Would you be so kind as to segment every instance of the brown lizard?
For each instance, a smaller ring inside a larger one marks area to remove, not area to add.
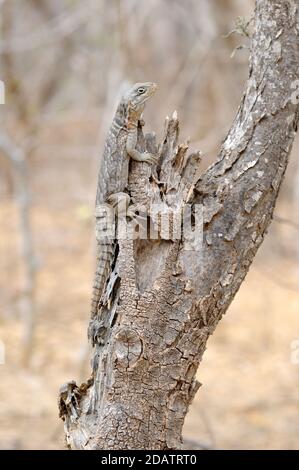
[[[96,200],[96,232],[98,253],[96,274],[93,289],[91,311],[91,318],[94,318],[97,314],[102,295],[110,275],[115,255],[115,230],[111,226],[110,208],[123,205],[125,209],[129,206],[130,197],[125,191],[128,183],[129,163],[130,158],[136,161],[152,164],[157,163],[157,157],[147,152],[141,153],[136,149],[138,124],[141,120],[146,101],[156,92],[157,84],[150,82],[136,83],[123,97],[118,106],[106,140],[98,178],[98,184]]]

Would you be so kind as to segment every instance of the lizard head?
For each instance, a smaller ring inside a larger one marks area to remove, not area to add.
[[[146,82],[142,83],[137,83],[130,89],[126,95],[126,100],[129,102],[133,109],[136,109],[143,108],[145,103],[155,92],[157,88],[157,84],[152,82]]]

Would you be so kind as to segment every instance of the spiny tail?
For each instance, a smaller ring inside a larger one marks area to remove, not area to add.
[[[97,260],[97,267],[94,282],[92,295],[91,310],[91,318],[94,318],[97,314],[100,301],[105,290],[106,285],[110,275],[115,253],[114,243],[107,241],[108,242],[101,241],[103,242],[98,242],[97,251],[98,249]]]

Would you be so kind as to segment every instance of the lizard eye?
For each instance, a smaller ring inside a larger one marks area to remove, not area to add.
[[[141,95],[142,94],[147,90],[143,87],[139,87],[137,91],[137,93]]]

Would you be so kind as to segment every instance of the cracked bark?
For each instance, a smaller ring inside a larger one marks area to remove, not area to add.
[[[298,78],[299,55],[298,44],[298,1],[276,0],[256,0],[254,35],[252,39],[249,78],[237,115],[223,144],[217,162],[201,176],[197,176],[199,154],[187,155],[187,144],[178,145],[179,124],[176,115],[166,121],[164,140],[159,147],[160,165],[156,174],[145,164],[132,163],[129,186],[134,203],[164,202],[176,215],[179,208],[203,207],[203,232],[198,233],[198,246],[191,250],[186,238],[174,241],[162,235],[159,240],[119,240],[119,250],[113,275],[118,281],[114,286],[111,308],[101,312],[93,331],[94,348],[91,379],[79,388],[73,382],[60,396],[61,414],[64,420],[67,444],[73,449],[180,449],[183,423],[189,406],[200,385],[195,376],[208,340],[237,292],[264,237],[270,222],[297,128],[299,108],[294,92],[294,83]],[[156,144],[152,133],[144,138],[140,129],[139,146],[152,151]]]

